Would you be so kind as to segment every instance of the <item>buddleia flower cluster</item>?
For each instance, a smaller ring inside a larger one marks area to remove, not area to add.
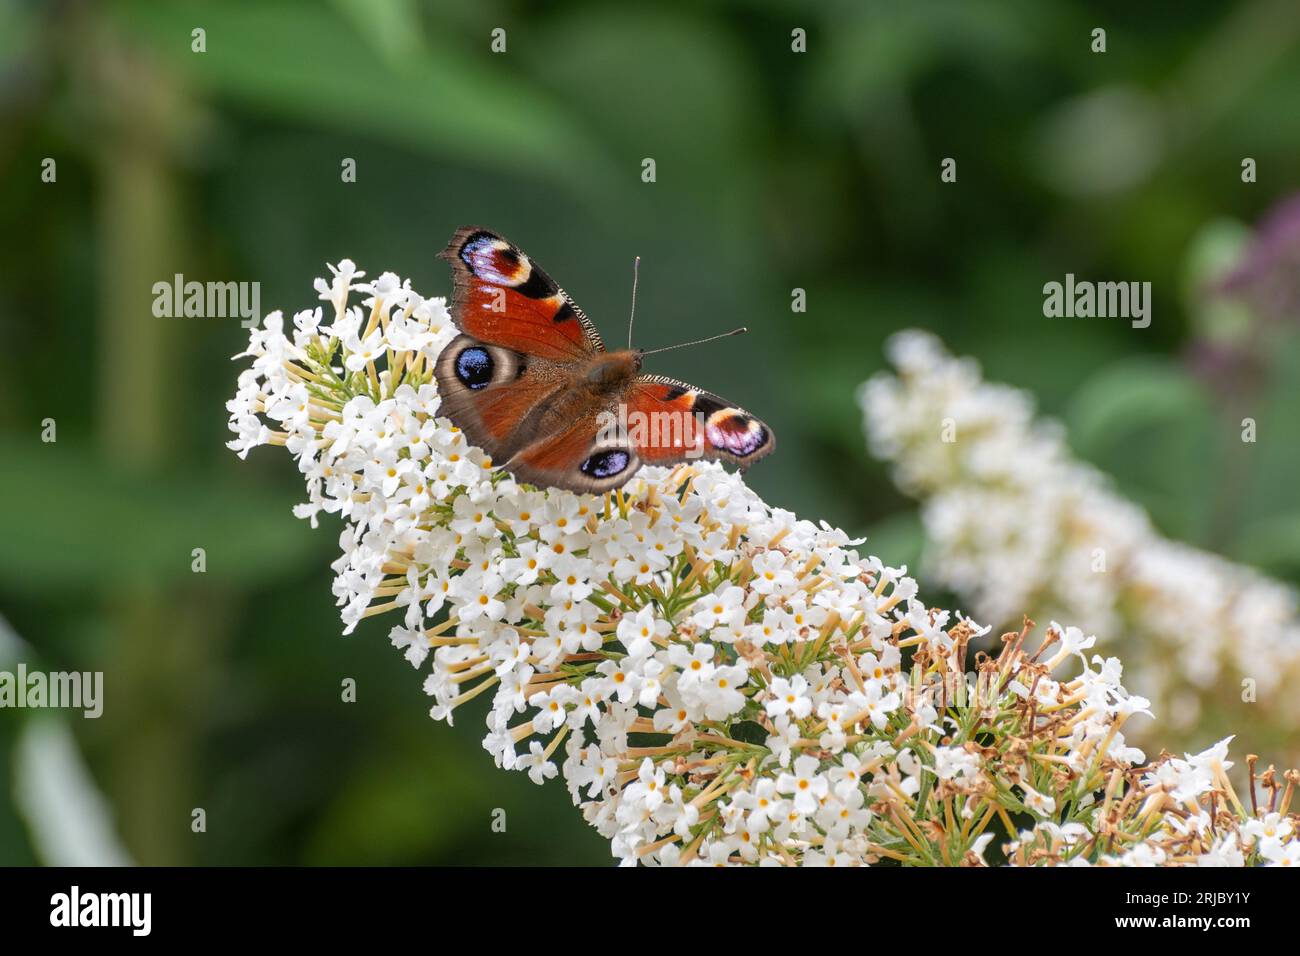
[[[923,604],[907,571],[861,555],[846,533],[767,505],[738,477],[708,462],[643,470],[620,490],[599,497],[527,487],[498,469],[439,413],[430,369],[454,330],[442,299],[425,299],[389,272],[371,283],[346,260],[316,285],[323,305],[286,318],[272,312],[238,358],[252,359],[228,408],[235,452],[279,444],[293,455],[306,482],[307,500],[295,512],[316,524],[324,514],[342,523],[334,586],[346,634],[372,616],[388,620],[390,641],[424,677],[433,718],[451,722],[459,711],[487,711],[484,747],[502,770],[527,773],[537,784],[559,776],[583,815],[625,864],[915,865],[1196,863],[1300,863],[1292,794],[1297,776],[1265,771],[1252,779],[1249,810],[1230,788],[1225,742],[1196,757],[1146,759],[1124,736],[1129,718],[1148,713],[1147,701],[1124,690],[1119,661],[1088,654],[1096,638],[1054,623],[1036,638],[1029,624],[996,640],[967,617]]]
[[[1104,474],[1072,457],[1059,424],[1036,417],[1033,399],[1023,390],[984,381],[974,360],[953,357],[928,333],[911,331],[894,336],[887,349],[896,371],[871,378],[859,395],[872,451],[893,464],[899,487],[923,501],[927,574],[958,595],[984,621],[1011,622],[1023,613],[1066,618],[1099,635],[1121,635],[1135,688],[1156,702],[1164,728],[1187,738],[1207,725],[1251,726],[1263,742],[1300,754],[1294,728],[1300,717],[1300,697],[1289,690],[1300,682],[1300,616],[1292,589],[1254,570],[1158,535],[1144,511],[1115,492]]]

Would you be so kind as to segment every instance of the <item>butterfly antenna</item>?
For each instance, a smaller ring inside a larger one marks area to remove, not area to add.
[[[643,350],[640,354],[645,355],[654,354],[684,347],[702,344],[724,338],[748,332],[747,327],[740,327],[730,331],[709,337],[651,350]]]
[[[628,349],[632,349],[632,331],[635,314],[636,296],[639,268],[640,256],[634,258],[634,275],[632,293],[631,314],[630,312],[628,331]]]

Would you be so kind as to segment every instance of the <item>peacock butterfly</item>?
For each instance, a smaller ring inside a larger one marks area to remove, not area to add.
[[[744,467],[774,450],[773,433],[762,421],[708,392],[668,377],[641,374],[643,357],[651,352],[630,347],[624,350],[607,351],[595,326],[567,294],[519,248],[491,230],[467,225],[457,230],[439,257],[450,261],[455,279],[451,315],[461,333],[441,351],[434,369],[442,402],[441,411],[496,462],[522,482],[581,492],[605,492],[622,486],[644,464],[666,465],[697,458],[724,460]]]

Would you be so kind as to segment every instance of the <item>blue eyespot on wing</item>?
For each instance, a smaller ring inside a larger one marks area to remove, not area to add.
[[[585,474],[594,479],[603,480],[615,477],[627,469],[631,462],[631,455],[623,448],[612,448],[599,451],[587,458],[580,466],[580,470]]]
[[[494,364],[490,353],[482,346],[469,346],[460,351],[455,360],[455,370],[457,378],[468,388],[478,390],[492,383]]]

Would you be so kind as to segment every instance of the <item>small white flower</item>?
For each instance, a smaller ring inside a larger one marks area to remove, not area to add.
[[[764,705],[768,714],[773,717],[788,714],[799,720],[805,718],[812,712],[812,700],[808,693],[808,682],[800,675],[796,674],[790,680],[775,678],[769,688],[770,697]]]
[[[1053,798],[1037,791],[1022,781],[1019,786],[1023,794],[1023,801],[1026,807],[1043,817],[1049,817],[1056,813],[1056,804]]]
[[[978,756],[960,747],[945,747],[941,746],[934,749],[935,762],[933,771],[939,779],[948,781],[977,778],[980,774],[980,762]]]
[[[815,757],[804,755],[794,761],[793,773],[784,773],[779,776],[777,782],[777,790],[782,793],[793,795],[794,810],[805,816],[815,813],[819,805],[819,801],[829,793],[829,784],[826,778],[818,773],[819,761]]]
[[[620,619],[617,630],[617,637],[624,645],[629,655],[635,658],[641,658],[651,653],[654,642],[663,640],[672,630],[668,622],[656,616],[653,606],[647,604],[634,615],[625,615]]]
[[[742,588],[732,585],[728,585],[715,594],[707,595],[695,603],[693,610],[692,623],[704,630],[738,627],[743,621],[745,614],[744,607],[745,593]]]

